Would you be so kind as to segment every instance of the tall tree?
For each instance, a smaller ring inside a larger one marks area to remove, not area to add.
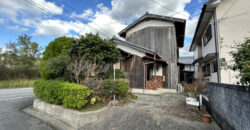
[[[102,39],[97,33],[96,35],[89,33],[91,34],[86,34],[86,36],[80,36],[80,38],[78,39],[74,39],[71,44],[69,50],[70,48],[70,56],[76,56],[79,54],[87,60],[92,60],[90,61],[97,62],[114,63],[118,62],[120,53],[115,44],[108,40],[104,39]]]
[[[37,71],[38,73],[38,61],[40,57],[40,49],[37,43],[31,41],[32,36],[23,35],[18,37],[17,42],[11,42],[7,44],[6,45],[6,49],[3,53],[2,51],[2,57],[1,61],[5,70],[2,71],[5,71],[10,70],[5,75],[13,78],[18,77],[21,79],[24,78],[30,78],[34,76],[34,73],[36,77],[38,76]]]
[[[72,40],[72,38],[67,37],[63,36],[63,37],[56,38],[55,40],[51,41],[44,51],[42,60],[40,66],[39,70],[43,79],[54,79],[59,77],[63,75],[65,71],[68,59],[68,54],[69,46]]]

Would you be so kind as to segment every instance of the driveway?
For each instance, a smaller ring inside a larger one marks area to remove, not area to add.
[[[185,97],[181,95],[177,94],[166,94],[161,96],[145,95],[137,95],[138,99],[127,104],[122,106],[117,106],[113,108],[109,115],[105,117],[105,119],[92,123],[88,124],[80,129],[87,130],[91,129],[100,130],[158,130],[220,130],[220,128],[213,120],[212,124],[205,124],[200,121],[199,112],[198,108],[187,108],[184,103]]]
[[[24,113],[19,110],[22,108],[31,105],[33,102],[34,97],[32,88],[21,88],[19,89],[0,89],[0,130],[49,130],[54,129],[50,126],[49,126],[42,121]]]

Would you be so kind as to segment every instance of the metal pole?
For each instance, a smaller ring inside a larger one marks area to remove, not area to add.
[[[154,72],[153,70],[154,76],[154,80],[156,83],[156,61],[155,63],[156,58],[156,54],[154,52],[154,65],[153,63],[154,67]]]
[[[113,66],[114,72],[114,78],[113,76],[114,80],[113,78],[114,82],[114,86],[115,84],[116,85],[115,80],[115,65]],[[114,102],[113,100],[113,105],[115,105],[115,92],[113,96]],[[115,86],[115,87],[116,87],[116,86]]]

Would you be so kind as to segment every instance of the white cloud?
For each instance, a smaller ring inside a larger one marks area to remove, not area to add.
[[[93,15],[95,13],[91,10],[93,9],[89,9],[85,10],[82,14],[76,14],[74,11],[71,15],[72,18],[84,19],[88,18],[88,17]]]
[[[22,26],[34,28],[35,32],[32,34],[39,35],[61,36],[64,35],[72,35],[71,31],[78,33],[83,34],[91,32],[94,33],[99,32],[101,36],[105,36],[101,33],[103,33],[110,38],[124,28],[135,19],[147,12],[161,15],[172,16],[185,19],[187,20],[186,31],[186,37],[192,37],[198,17],[194,17],[190,20],[190,14],[184,10],[186,4],[191,2],[191,0],[146,0],[112,0],[111,3],[112,7],[108,8],[101,3],[96,6],[97,10],[94,11],[90,8],[86,10],[81,14],[76,14],[78,13],[72,11],[71,18],[76,19],[86,19],[89,23],[85,24],[77,20],[73,21],[65,21],[52,19],[42,10],[28,3],[24,0],[2,0],[0,3],[0,16],[3,15],[10,20]],[[43,0],[32,0],[42,6],[46,8],[56,14],[61,15],[63,14],[63,7],[58,6],[54,3]],[[182,12],[177,14],[176,12]],[[166,7],[171,9],[166,9]],[[174,10],[175,12],[171,11]]]
[[[58,6],[54,3],[52,2],[48,2],[45,0],[27,0],[32,2],[30,3],[24,0],[1,0],[0,3],[0,14],[1,14],[5,16],[14,22],[18,23],[21,18],[30,18],[39,17],[42,15],[40,14],[45,14],[45,12],[37,7],[31,4],[33,2],[39,6],[45,7],[45,8],[49,10],[55,14],[62,14],[63,12],[63,8]],[[22,16],[18,18],[18,20],[17,21],[17,16]]]
[[[123,23],[118,22],[109,15],[108,14],[100,13],[96,13],[95,17],[94,19],[90,19],[92,20],[91,22],[87,24],[89,26],[84,29],[86,30],[81,31],[81,34],[89,33],[90,32],[95,33],[97,32],[102,36],[111,38],[112,36],[117,35],[118,32],[124,28],[125,28],[126,25],[122,24]]]
[[[5,19],[4,18],[0,18],[0,24],[4,24],[5,23]]]
[[[193,52],[189,52],[189,49],[191,44],[189,44],[191,43],[187,44],[182,48],[179,49],[179,52],[180,56],[193,56]]]
[[[186,4],[191,2],[191,0],[167,0],[169,1],[161,0],[151,0],[147,1],[143,0],[125,0],[127,1],[121,0],[112,0],[111,3],[112,7],[113,8],[109,9],[102,4],[103,3],[96,5],[99,10],[95,12],[94,16],[90,19],[86,18],[85,19],[90,21],[89,25],[108,35],[108,36],[115,35],[121,30],[134,20],[142,15],[146,12],[162,15],[171,16],[180,18],[185,19],[187,20],[186,29],[186,36],[188,37],[192,37],[198,20],[198,17],[192,17],[192,19],[190,19],[190,14],[186,11],[184,9],[186,5]],[[83,31],[84,33],[89,32],[96,32],[96,30],[89,28],[85,28],[87,29]],[[167,6],[170,9],[166,9]]]
[[[191,38],[193,37],[197,24],[199,18],[197,17],[199,16],[196,16],[191,19],[187,20],[186,27],[186,29],[185,36]]]
[[[23,32],[28,31],[28,28],[21,27],[17,25],[15,26],[7,26],[7,29],[19,32]]]
[[[38,35],[43,36],[43,35],[56,36],[61,36],[66,35],[70,33],[70,31],[79,32],[83,29],[84,29],[84,24],[79,22],[72,22],[57,20],[44,20],[37,24],[36,29],[34,35]]]

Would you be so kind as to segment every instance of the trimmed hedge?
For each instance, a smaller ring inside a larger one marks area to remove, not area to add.
[[[103,83],[104,91],[105,95],[110,97],[111,96],[114,94],[118,97],[122,98],[126,97],[126,93],[127,94],[129,89],[128,84],[126,81],[127,80],[121,79],[116,80],[115,82],[112,80],[104,80]]]
[[[80,109],[85,106],[88,102],[87,98],[88,98],[93,91],[94,90],[89,90],[87,87],[73,83],[70,83],[57,80],[39,80],[34,83],[34,92],[36,97],[40,98],[46,102],[49,103],[57,104],[61,104],[65,107],[69,108]]]

